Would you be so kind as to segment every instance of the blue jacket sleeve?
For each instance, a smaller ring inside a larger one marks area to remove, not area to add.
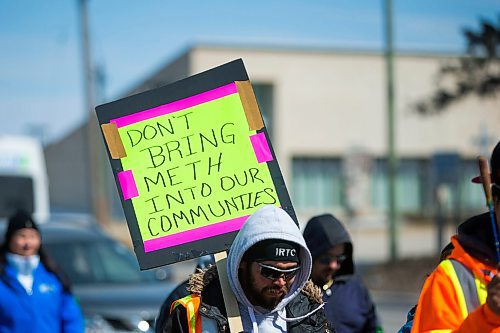
[[[62,321],[62,333],[84,333],[84,322],[80,307],[73,296],[73,295],[67,292],[63,292],[62,299],[61,319]]]
[[[407,315],[407,319],[406,323],[402,326],[398,332],[399,333],[410,333],[412,328],[414,315],[415,315],[416,308],[416,304],[412,309],[410,309]]]

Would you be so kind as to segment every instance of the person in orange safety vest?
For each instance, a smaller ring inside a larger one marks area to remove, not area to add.
[[[439,333],[450,332],[479,333],[500,333],[500,274],[498,270],[499,264],[495,244],[494,230],[490,218],[490,214],[486,213],[471,218],[461,224],[458,228],[458,233],[450,238],[454,248],[448,258],[442,261],[427,279],[420,294],[411,333],[430,332]],[[500,141],[494,148],[490,163],[492,171],[491,175],[492,185],[493,203],[496,219],[500,219]]]

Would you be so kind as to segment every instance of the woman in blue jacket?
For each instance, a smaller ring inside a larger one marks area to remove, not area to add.
[[[68,282],[56,269],[54,264],[41,247],[41,237],[37,227],[31,216],[23,212],[19,212],[10,218],[3,244],[0,249],[0,333],[14,332],[19,333],[28,332],[51,333],[55,332],[74,333],[82,333],[84,329],[82,314],[79,307],[70,291]]]

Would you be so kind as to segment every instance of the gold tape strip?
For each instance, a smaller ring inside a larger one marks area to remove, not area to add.
[[[102,124],[101,126],[104,136],[107,145],[111,156],[114,159],[119,159],[127,156],[117,128],[116,123],[108,123],[106,124]]]
[[[243,106],[249,126],[249,130],[258,130],[263,129],[264,125],[260,111],[251,85],[250,81],[235,81],[237,87],[241,102]]]

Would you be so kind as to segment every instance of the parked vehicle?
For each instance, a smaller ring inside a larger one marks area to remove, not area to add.
[[[175,286],[170,280],[171,276],[169,267],[145,271],[140,271],[137,261],[133,253],[126,247],[105,234],[89,217],[69,218],[53,217],[49,222],[38,224],[42,236],[43,246],[71,281],[73,292],[80,304],[85,317],[86,333],[131,332],[153,332],[154,321],[162,302]],[[2,242],[6,227],[6,223],[0,223],[0,242]]]
[[[0,135],[0,217],[4,218],[11,215],[17,209],[22,208],[32,214],[38,222],[43,223],[49,218],[49,198],[48,181],[45,161],[42,146],[38,141],[30,137],[18,136],[10,136]]]

